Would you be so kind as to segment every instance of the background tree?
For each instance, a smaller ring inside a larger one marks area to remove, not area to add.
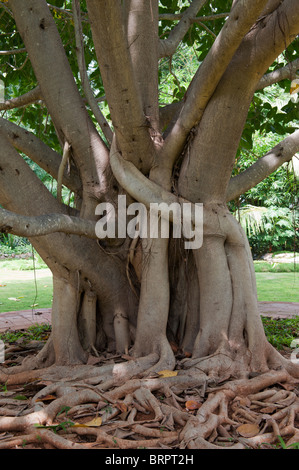
[[[28,237],[53,273],[52,335],[43,350],[16,370],[10,381],[41,375],[40,369],[55,365],[57,380],[63,366],[77,365],[78,374],[104,390],[123,383],[136,375],[180,368],[180,374],[159,381],[145,382],[151,390],[162,388],[177,394],[189,387],[200,387],[204,396],[206,386],[218,381],[239,378],[206,402],[205,412],[187,423],[181,437],[187,446],[203,447],[216,424],[208,414],[218,409],[217,421],[219,425],[226,420],[226,404],[239,394],[254,393],[265,386],[299,377],[298,366],[282,357],[266,340],[258,309],[252,257],[246,236],[226,205],[265,179],[299,150],[299,132],[292,125],[296,116],[296,104],[291,102],[281,125],[293,132],[245,170],[232,176],[241,145],[251,145],[253,131],[272,119],[278,126],[281,118],[255,93],[276,82],[293,79],[298,68],[297,37],[299,30],[299,4],[294,0],[217,1],[99,0],[56,2],[11,0],[2,4],[2,72],[7,94],[0,123],[0,177],[1,231]],[[118,237],[99,242],[95,234],[96,208],[101,201],[117,206],[119,194],[127,195],[127,202],[138,201],[149,207],[152,202],[204,204],[204,237],[201,249],[184,251],[183,240],[149,237],[138,240]],[[134,359],[118,367],[111,377],[112,368],[87,367],[89,355],[105,350],[129,354]],[[173,58],[181,42],[181,58],[187,47],[194,50],[194,75],[190,83],[181,83],[179,58],[174,71]],[[58,181],[54,195],[35,174],[27,157]],[[160,103],[160,94],[166,59],[173,79],[168,102]],[[28,426],[37,416],[2,421],[2,430]],[[73,205],[61,201],[62,184],[73,193]],[[148,403],[148,388],[142,385],[139,397],[142,403]],[[119,387],[110,397],[122,397],[132,390]],[[50,414],[38,417],[43,422],[50,422],[54,407]],[[186,358],[178,365],[178,351]],[[77,402],[83,399],[80,393],[74,391]],[[2,372],[2,379],[8,381],[7,372]],[[256,380],[247,380],[257,374]]]

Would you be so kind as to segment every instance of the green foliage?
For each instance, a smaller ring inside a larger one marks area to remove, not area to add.
[[[37,324],[33,325],[25,330],[9,330],[6,332],[0,334],[0,339],[6,343],[10,344],[14,343],[18,340],[22,339],[22,342],[25,344],[33,340],[43,341],[47,339],[51,331],[51,326],[48,324]]]
[[[28,239],[21,237],[17,237],[11,234],[0,233],[0,255],[3,254],[11,255],[12,254],[18,254],[27,253],[31,251],[31,246],[28,240]]]
[[[294,272],[298,273],[299,271],[299,264],[295,262],[291,262],[287,263],[279,262],[254,261],[254,264],[255,272],[258,273],[268,272],[273,273],[289,273]]]
[[[296,442],[289,445],[286,445],[286,444],[281,436],[278,436],[279,443],[281,448],[284,449],[299,449],[299,442]]]
[[[298,234],[296,230],[298,226],[298,185],[296,176],[291,165],[285,163],[279,169],[246,193],[240,197],[240,201],[230,203],[230,207],[245,230],[254,256],[259,256],[269,251],[286,250],[298,250]],[[253,136],[252,149],[248,150],[243,150],[239,155],[234,170],[234,176],[248,168],[259,158],[265,154],[281,140],[281,136],[272,133],[262,134],[256,131]]]
[[[298,337],[299,323],[299,317],[295,318],[281,319],[267,318],[269,317],[262,317],[262,320],[266,336],[267,336],[268,340],[276,349],[281,350],[286,347],[291,347],[292,341]]]

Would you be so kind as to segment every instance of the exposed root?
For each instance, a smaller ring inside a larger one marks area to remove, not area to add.
[[[274,370],[248,377],[233,379],[230,372],[217,378],[214,374],[207,374],[202,362],[192,363],[192,367],[184,370],[183,364],[177,363],[176,375],[165,377],[158,374],[144,375],[145,371],[160,362],[156,354],[135,360],[125,360],[119,356],[109,360],[99,357],[97,364],[81,366],[54,366],[44,369],[12,374],[13,369],[4,365],[1,375],[2,389],[0,393],[0,448],[55,448],[72,449],[105,448],[135,449],[143,447],[176,449],[180,448],[199,449],[214,449],[263,448],[280,445],[291,446],[299,442],[299,394],[298,381],[290,376],[286,369]],[[217,358],[222,363],[218,354],[204,360],[214,362]]]

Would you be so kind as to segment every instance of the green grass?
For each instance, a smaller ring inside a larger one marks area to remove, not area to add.
[[[51,307],[52,301],[52,277],[50,271],[45,269],[45,265],[37,260],[35,264],[36,268],[35,274],[32,269],[32,260],[0,260],[0,313],[19,310],[29,310],[34,307],[39,308],[47,308]],[[35,282],[35,276],[36,275],[36,285]]]
[[[5,283],[0,285],[0,313],[19,310],[29,310],[33,308],[47,308],[51,307],[52,299],[52,279],[50,276],[37,279],[36,286],[34,280],[19,281],[5,281]]]
[[[44,269],[46,266],[38,257],[35,262],[36,272],[36,287],[34,280],[33,261],[29,259],[0,260],[0,312],[7,312],[17,310],[30,310],[35,303],[37,308],[47,308],[51,307],[52,299],[52,279],[50,271]],[[294,263],[276,263],[275,266],[269,263],[262,261],[256,261],[255,265],[258,295],[258,301],[270,301],[277,302],[281,301],[290,302],[299,302],[299,275],[295,272],[290,272],[290,269],[294,268]]]
[[[278,262],[271,263],[263,261],[254,261],[254,264],[255,272],[266,272],[279,273],[298,272],[299,274],[299,264],[291,262],[292,263],[276,263]]]
[[[299,275],[296,273],[281,273],[261,272],[256,273],[256,277],[258,296],[258,301],[283,302],[299,302]]]
[[[43,269],[47,268],[47,265],[39,258],[41,257],[36,257],[35,261],[32,260],[34,259],[6,259],[0,260],[0,272],[4,270],[5,271],[7,270],[12,271],[10,270],[17,271],[26,271],[36,269]]]

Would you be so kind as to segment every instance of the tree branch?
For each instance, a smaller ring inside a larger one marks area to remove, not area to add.
[[[179,22],[173,29],[170,33],[167,39],[160,41],[160,58],[173,55],[175,52],[180,42],[188,31],[192,23],[192,21],[197,14],[204,5],[207,0],[193,0],[187,10],[183,13]]]
[[[3,102],[0,102],[0,111],[5,110],[9,110],[15,108],[17,108],[29,105],[42,99],[41,91],[39,86],[35,87],[35,88],[24,94],[15,98],[10,99]]]
[[[122,6],[118,0],[87,0],[88,11],[91,24],[93,39],[97,57],[100,68],[106,95],[119,148],[126,159],[132,162],[145,173],[148,172],[153,163],[155,154],[154,147],[149,134],[149,126],[142,105],[142,100],[134,74],[129,47],[126,35],[126,28]]]
[[[22,152],[54,178],[58,180],[58,174],[61,163],[61,155],[53,150],[32,133],[11,122],[0,117],[0,133],[6,136],[12,146],[16,148]],[[62,183],[72,191],[78,194],[82,191],[82,186],[80,178],[76,168],[72,164],[70,167],[70,173],[64,172]]]
[[[225,18],[229,16],[230,12],[224,12],[226,13],[221,13],[213,15],[201,16],[196,17],[195,15],[192,19],[192,17],[188,18],[191,24],[195,23],[199,23],[207,21],[214,21],[216,20]],[[182,19],[184,14],[185,13],[177,14],[170,14],[166,13],[168,14],[160,14],[159,16],[159,20],[164,21],[178,21]]]
[[[62,186],[63,176],[65,172],[65,170],[70,158],[70,155],[71,147],[67,141],[66,140],[64,146],[63,150],[63,154],[60,166],[59,166],[57,182],[57,198],[59,202],[62,202]]]
[[[143,111],[150,125],[149,130],[153,140],[158,139],[159,118],[158,89],[159,89],[158,78],[159,44],[158,29],[158,22],[159,0],[131,0],[123,2],[127,38],[134,76],[139,92]]]
[[[169,205],[176,203],[189,202],[164,189],[158,184],[146,177],[137,169],[133,163],[123,159],[117,149],[114,141],[113,140],[110,153],[110,162],[113,173],[120,186],[135,200],[144,204],[149,209],[151,203],[160,203],[165,202]],[[172,216],[170,212],[170,221]]]
[[[259,82],[257,86],[256,90],[264,89],[266,87],[285,79],[294,79],[296,75],[297,70],[299,70],[299,59],[297,59],[285,66],[263,76]]]
[[[7,55],[13,55],[21,53],[27,52],[26,49],[27,48],[21,48],[19,49],[15,49],[3,51],[0,51],[0,56]]]
[[[91,88],[86,68],[84,53],[83,35],[81,15],[80,4],[79,0],[74,0],[72,5],[73,11],[73,16],[75,32],[76,44],[76,52],[79,69],[82,83],[85,95],[88,103],[95,117],[95,118],[110,145],[112,141],[113,134],[107,121],[99,108],[98,103],[95,97]]]
[[[183,107],[176,122],[170,131],[165,141],[164,148],[161,155],[161,159],[171,168],[183,148],[186,139],[190,131],[200,120],[207,104],[222,76],[243,39],[257,19],[267,3],[267,0],[258,0],[250,3],[246,0],[239,0],[232,9],[229,17],[215,41],[208,54],[195,75],[189,87],[185,96],[185,102]]]
[[[228,201],[235,199],[262,181],[281,166],[284,163],[290,161],[295,154],[299,151],[299,130],[297,130],[282,141],[271,150],[243,172],[231,179],[228,188],[226,199]]]
[[[37,237],[59,232],[83,236],[93,239],[97,238],[95,230],[95,222],[77,217],[69,216],[65,214],[50,214],[38,216],[25,216],[13,213],[13,212],[0,208],[0,233],[9,233],[23,237]]]
[[[72,147],[73,157],[83,182],[83,198],[88,203],[84,205],[84,210],[94,213],[94,205],[107,191],[109,186],[106,173],[109,163],[109,152],[89,116],[79,92],[55,22],[45,0],[36,1],[28,0],[24,3],[20,0],[10,0],[10,4],[18,30],[25,44],[35,74],[41,89],[42,95],[56,129]]]

